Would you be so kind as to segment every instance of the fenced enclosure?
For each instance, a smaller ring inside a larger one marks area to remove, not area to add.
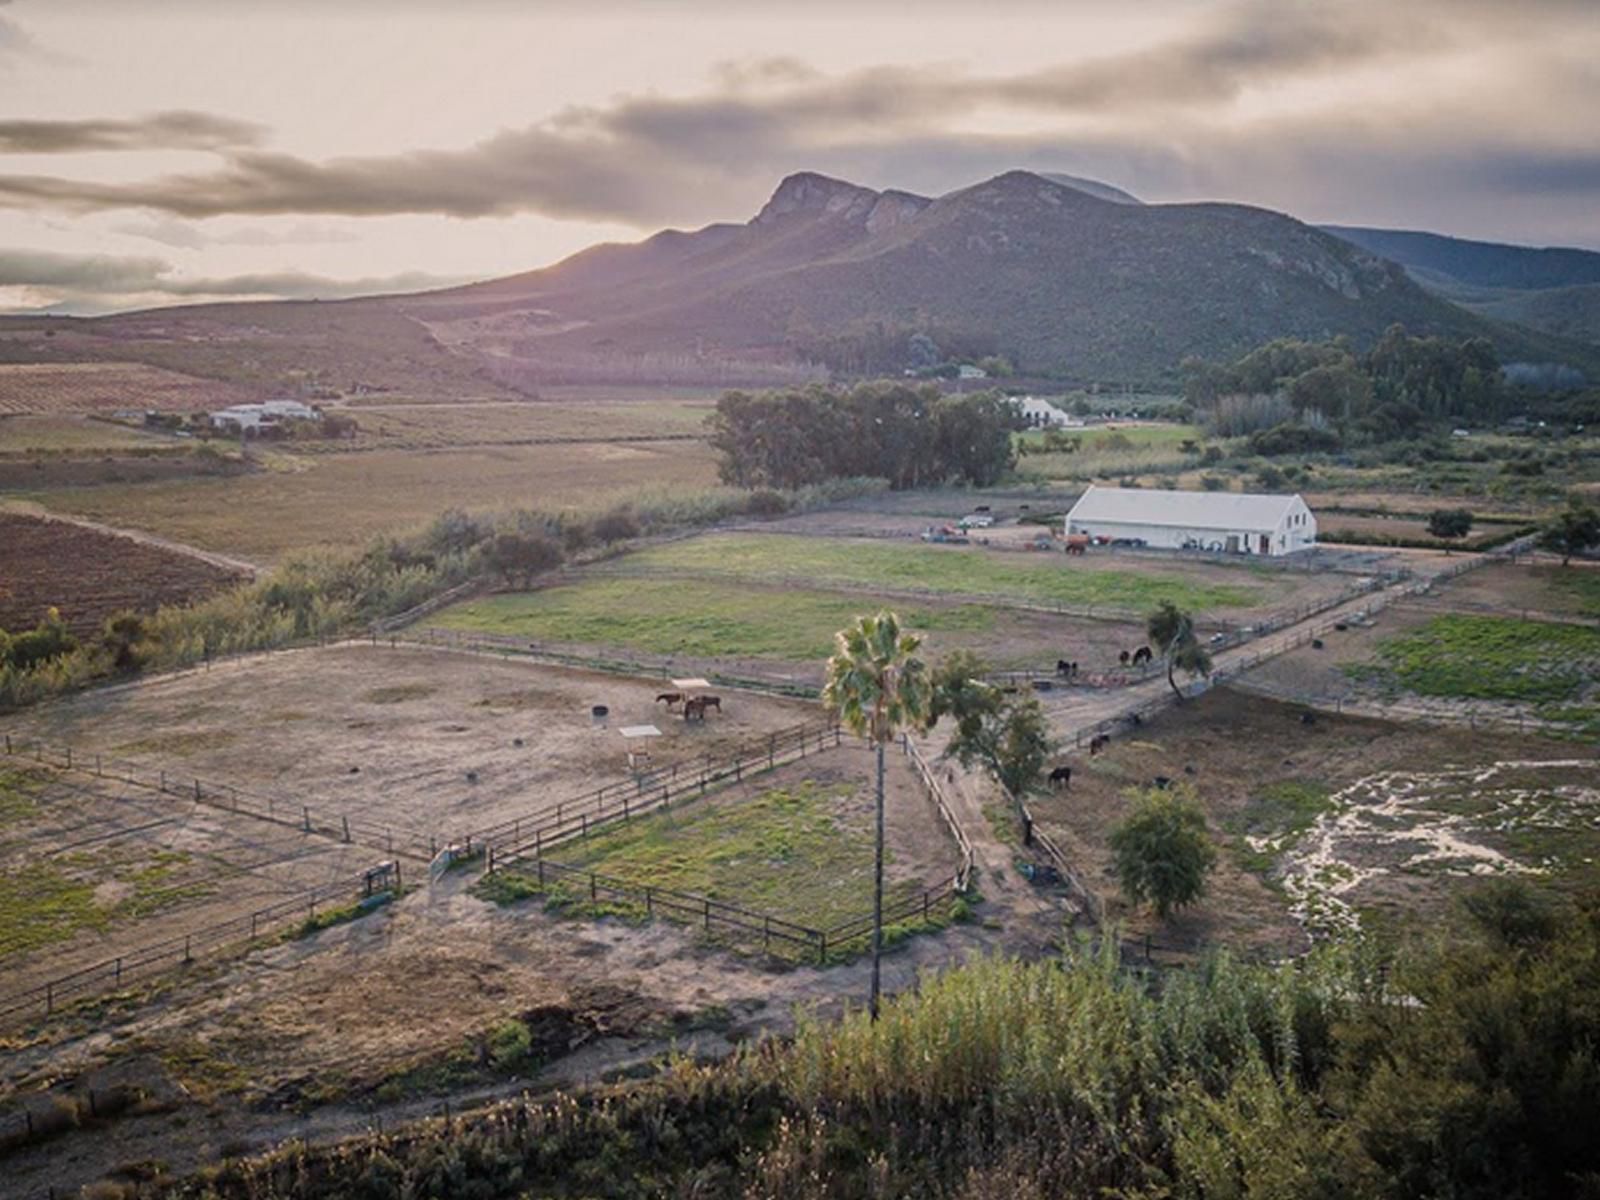
[[[547,858],[549,851],[611,824],[623,822],[668,808],[674,796],[701,795],[717,782],[735,781],[843,744],[844,736],[836,725],[798,727],[782,745],[776,739],[761,752],[733,757],[703,783],[699,777],[684,776],[676,793],[664,789],[646,794],[641,803],[614,798],[603,817],[590,820],[587,812],[559,816],[530,840],[499,847],[487,842],[486,877],[506,872],[535,883],[541,891],[565,885],[594,905],[619,905],[648,919],[663,916],[748,945],[758,942],[764,952],[820,964],[846,953],[872,934],[873,912],[855,914],[824,928],[744,904],[611,875]],[[957,863],[950,875],[885,905],[882,919],[887,926],[914,919],[928,922],[944,914],[939,907],[968,891],[974,856],[934,774],[909,739],[901,739],[901,749],[955,843]]]
[[[219,959],[235,949],[248,946],[263,937],[277,937],[301,923],[314,921],[320,909],[367,900],[377,902],[397,894],[402,884],[397,870],[393,888],[370,894],[365,874],[318,887],[235,918],[216,923],[187,934],[149,944],[61,974],[20,991],[0,995],[0,1022],[12,1023],[37,1015],[49,1016],[65,1005],[107,993],[179,968],[188,968],[204,958]]]
[[[425,862],[432,860],[439,848],[438,836],[396,823],[377,823],[344,813],[315,810],[295,799],[201,779],[195,775],[146,766],[94,752],[75,751],[71,745],[4,736],[4,754],[9,758],[22,758],[44,767],[87,774],[275,824]]]

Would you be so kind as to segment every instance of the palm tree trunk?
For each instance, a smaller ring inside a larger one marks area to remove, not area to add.
[[[870,1020],[876,1021],[879,1014],[881,983],[880,967],[882,943],[885,838],[885,743],[880,739],[876,746],[875,858],[873,923],[871,953],[872,958],[869,1003]]]

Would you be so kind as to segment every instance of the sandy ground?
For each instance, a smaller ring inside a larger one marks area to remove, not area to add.
[[[655,724],[663,736],[649,739],[656,767],[723,756],[746,740],[823,717],[816,705],[749,693],[724,693],[723,713],[689,724],[654,700],[663,683],[419,647],[342,645],[256,656],[127,688],[97,690],[28,712],[6,726],[13,735],[72,745],[80,758],[99,753],[180,778],[195,777],[278,799],[291,813],[304,805],[319,814],[349,814],[366,825],[422,832],[444,842],[628,776],[624,726]],[[596,725],[590,712],[595,704],[610,709],[604,728]]]

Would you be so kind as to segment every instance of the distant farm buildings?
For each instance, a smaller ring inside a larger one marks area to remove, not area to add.
[[[319,421],[323,418],[319,409],[294,400],[271,400],[266,402],[237,404],[208,414],[211,426],[217,429],[232,430],[244,433],[258,433],[292,420]]]
[[[1082,428],[1086,424],[1084,420],[1071,414],[1051,402],[1031,396],[1018,397],[1015,402],[1021,417],[1028,426],[1034,428]]]
[[[1316,519],[1299,495],[1282,495],[1090,487],[1067,514],[1065,534],[1069,537],[1088,538],[1099,544],[1118,544],[1276,556],[1311,548],[1316,544]]]

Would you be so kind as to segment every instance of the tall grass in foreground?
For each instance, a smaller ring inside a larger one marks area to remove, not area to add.
[[[837,1022],[804,1021],[791,1044],[765,1043],[719,1065],[674,1064],[656,1079],[599,1094],[501,1105],[469,1118],[321,1150],[294,1148],[253,1162],[228,1164],[178,1191],[192,1197],[432,1196],[450,1179],[476,1197],[564,1195],[749,1197],[1231,1195],[1245,1178],[1281,1180],[1273,1196],[1316,1196],[1331,1175],[1330,1144],[1306,1099],[1328,1060],[1331,1024],[1355,994],[1342,965],[1273,971],[1224,961],[1156,990],[1119,971],[1112,957],[1072,954],[1064,962],[1030,964],[995,958],[927,979],[919,991],[887,1002],[876,1025],[862,1011]],[[1184,1180],[1209,1180],[1205,1193]]]

